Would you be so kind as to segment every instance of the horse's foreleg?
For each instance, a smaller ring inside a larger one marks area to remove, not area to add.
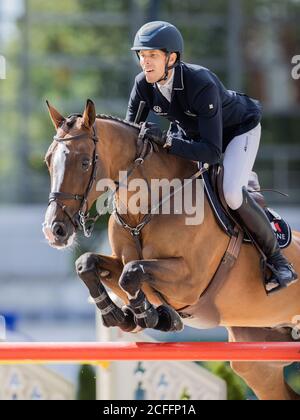
[[[183,324],[179,315],[170,305],[164,304],[156,308],[150,303],[146,295],[150,287],[153,293],[153,290],[161,293],[168,302],[175,300],[179,302],[186,302],[183,293],[183,289],[187,290],[189,286],[187,279],[187,269],[182,259],[173,258],[162,260],[148,260],[134,261],[129,263],[125,266],[119,281],[119,285],[126,293],[130,303],[130,307],[134,312],[137,325],[143,328],[152,328],[164,331],[177,331],[183,329]],[[168,297],[172,298],[169,301]]]
[[[248,385],[255,393],[258,398],[262,400],[300,400],[300,396],[294,392],[286,382],[284,378],[284,367],[291,363],[277,362],[252,362],[232,362],[231,365],[234,371],[245,380]],[[252,342],[256,341],[260,342],[289,341],[293,341],[289,330],[275,330],[255,328],[230,328],[229,333],[230,341],[241,342]]]
[[[79,258],[76,262],[76,268],[78,275],[88,287],[90,294],[101,313],[103,324],[107,327],[119,327],[124,331],[129,332],[134,330],[136,326],[132,312],[127,309],[121,310],[111,299],[101,281],[105,279],[109,283],[112,290],[119,296],[123,298],[126,303],[127,299],[126,295],[122,296],[122,292],[117,285],[123,268],[123,266],[118,259],[91,253],[86,253]]]

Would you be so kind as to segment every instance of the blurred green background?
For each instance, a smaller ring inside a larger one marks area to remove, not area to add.
[[[300,81],[292,78],[292,57],[300,53],[300,0],[213,0],[209,2],[198,0],[112,0],[25,0],[17,2],[15,13],[6,16],[4,6],[0,7],[0,53],[7,59],[7,79],[0,82],[0,113],[1,135],[0,153],[1,201],[13,203],[46,203],[48,192],[48,180],[43,157],[53,135],[53,130],[46,111],[45,102],[46,97],[64,114],[81,111],[88,96],[96,102],[98,112],[125,117],[128,97],[135,76],[139,70],[135,57],[130,51],[130,46],[136,31],[144,22],[152,19],[167,20],[178,26],[185,38],[185,48],[184,61],[206,66],[218,74],[229,89],[243,91],[263,101],[264,111],[262,145],[256,167],[259,171],[263,186],[267,188],[278,188],[290,194],[288,202],[275,195],[270,197],[271,201],[287,204],[300,204],[299,176],[300,172],[300,154],[298,145],[300,128]]]

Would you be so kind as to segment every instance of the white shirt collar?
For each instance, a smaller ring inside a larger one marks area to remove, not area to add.
[[[171,71],[171,76],[167,82],[163,85],[159,83],[156,83],[156,85],[164,97],[170,102],[171,102],[172,91],[173,87],[174,77],[175,72],[173,68]]]

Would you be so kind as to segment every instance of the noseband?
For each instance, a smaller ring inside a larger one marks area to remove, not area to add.
[[[92,171],[87,188],[84,195],[74,194],[62,192],[51,192],[49,196],[49,205],[55,201],[67,216],[75,228],[82,228],[83,232],[86,237],[90,237],[94,228],[96,222],[100,216],[90,217],[87,204],[88,200],[88,196],[93,187],[94,183],[96,182],[97,170],[97,163],[98,159],[97,148],[98,139],[95,127],[93,125],[93,132],[92,136],[84,133],[75,136],[63,137],[54,136],[53,140],[59,143],[70,141],[81,140],[85,138],[91,139],[94,143],[94,147],[92,165]],[[73,215],[71,215],[69,208],[59,200],[71,200],[80,201],[80,206],[78,211]]]

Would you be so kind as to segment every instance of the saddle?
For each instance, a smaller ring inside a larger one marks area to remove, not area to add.
[[[203,176],[205,191],[214,214],[219,225],[230,237],[234,234],[235,225],[244,232],[244,237],[243,241],[250,244],[252,241],[245,230],[245,226],[241,225],[241,221],[236,219],[234,212],[228,207],[224,196],[223,187],[224,168],[223,165],[213,165]],[[268,218],[282,250],[290,245],[292,238],[291,226],[276,212],[267,206],[266,200],[262,193],[258,177],[256,173],[252,171],[248,186],[248,191],[257,203],[265,212]]]

